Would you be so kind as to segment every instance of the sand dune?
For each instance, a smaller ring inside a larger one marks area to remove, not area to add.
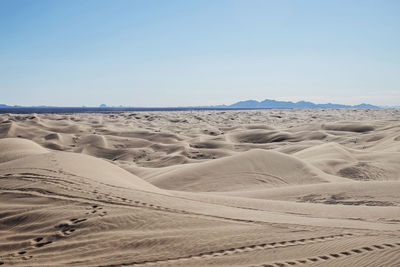
[[[191,111],[171,112],[136,112],[93,114],[0,114],[0,265],[20,266],[218,266],[400,266],[400,110],[322,110]]]
[[[299,184],[317,183],[326,182],[323,178],[318,176],[305,164],[296,158],[282,153],[255,149],[232,156],[200,163],[186,164],[182,166],[161,168],[154,175],[144,176],[146,180],[161,188],[188,191],[198,191],[202,192],[219,191],[245,190],[251,188],[283,186]]]
[[[26,157],[32,155],[47,153],[48,151],[41,146],[29,140],[25,139],[11,138],[5,139],[0,139],[0,163],[10,161],[17,159]]]
[[[353,132],[362,133],[372,131],[376,128],[375,127],[369,124],[362,123],[358,122],[338,122],[334,123],[322,124],[322,129],[334,131],[340,131]]]
[[[399,180],[400,166],[400,153],[367,151],[361,151],[347,148],[335,143],[328,143],[325,144],[308,148],[294,154],[295,156],[308,162],[327,173],[351,179],[360,180]]]
[[[0,147],[9,147],[17,144],[17,150],[11,150],[5,153],[0,166],[1,170],[8,170],[12,173],[17,171],[29,174],[34,173],[38,170],[43,170],[52,172],[80,177],[82,182],[87,182],[84,180],[94,180],[99,183],[122,188],[127,188],[165,194],[168,194],[138,177],[115,165],[98,158],[81,154],[65,152],[48,152],[36,144],[28,140],[20,139],[2,139],[0,145]],[[7,145],[2,145],[1,143],[6,143]]]

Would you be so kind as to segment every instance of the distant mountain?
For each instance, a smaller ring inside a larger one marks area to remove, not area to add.
[[[371,109],[378,108],[380,107],[368,104],[362,104],[351,106],[353,105],[334,104],[330,103],[324,104],[316,104],[311,102],[303,101],[296,102],[284,101],[279,101],[267,99],[261,102],[254,100],[240,101],[231,105],[227,106],[227,108],[242,109],[246,109],[269,108],[369,108]]]
[[[23,106],[13,105],[15,106],[10,106],[6,104],[0,104],[0,108],[16,108],[21,107]]]
[[[0,104],[0,113],[30,113],[37,112],[35,113],[56,112],[96,112],[119,111],[135,111],[168,110],[189,110],[196,109],[200,110],[230,109],[261,109],[265,108],[269,109],[278,108],[328,108],[366,108],[370,109],[385,108],[400,108],[398,107],[380,107],[368,104],[350,105],[334,104],[330,103],[324,104],[317,104],[305,101],[294,102],[286,101],[281,101],[266,99],[260,102],[255,100],[240,101],[236,103],[229,105],[200,106],[160,107],[143,107],[107,106],[106,104],[102,104],[98,107],[68,107],[46,106],[20,106],[16,105],[12,106],[4,104]]]
[[[226,108],[259,108],[261,107],[261,103],[257,101],[253,100],[248,100],[246,101],[240,101],[234,104],[226,106],[228,107]]]

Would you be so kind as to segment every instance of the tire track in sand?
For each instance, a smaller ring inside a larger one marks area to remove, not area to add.
[[[350,233],[344,233],[346,234],[341,234],[322,236],[308,238],[288,240],[257,244],[231,248],[205,252],[197,254],[186,256],[173,258],[169,258],[156,260],[150,260],[136,261],[125,263],[121,263],[117,265],[106,265],[109,266],[125,266],[148,265],[166,263],[173,263],[187,260],[196,259],[205,259],[215,257],[227,256],[235,254],[242,253],[250,252],[258,250],[264,250],[277,248],[281,248],[293,246],[305,245],[310,243],[325,242],[330,241],[341,238],[349,237],[355,235]]]
[[[400,242],[395,243],[386,243],[377,245],[365,246],[360,248],[356,248],[336,253],[324,254],[317,256],[308,257],[299,259],[280,261],[275,262],[266,264],[256,265],[252,265],[252,267],[282,267],[289,266],[300,265],[318,262],[332,261],[346,257],[363,254],[379,250],[392,249],[400,247]]]

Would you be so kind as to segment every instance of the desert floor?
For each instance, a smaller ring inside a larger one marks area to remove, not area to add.
[[[400,110],[344,110],[277,110],[221,111],[133,112],[92,114],[0,114],[0,264],[24,266],[209,266],[400,266]]]

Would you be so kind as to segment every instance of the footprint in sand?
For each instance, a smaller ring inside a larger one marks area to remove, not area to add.
[[[39,248],[50,244],[54,242],[51,241],[47,241],[39,243],[38,243],[34,245],[36,248]]]
[[[87,212],[85,214],[87,215],[96,214],[101,217],[105,216],[106,214],[107,216],[107,211],[105,211],[102,209],[104,208],[97,205],[93,205],[88,208],[87,207]]]
[[[58,225],[54,227],[61,230],[60,231],[58,234],[58,236],[67,236],[72,234],[76,229],[72,226],[78,224],[87,220],[88,219],[82,218],[84,219],[72,218],[69,222],[65,223],[61,223]]]

